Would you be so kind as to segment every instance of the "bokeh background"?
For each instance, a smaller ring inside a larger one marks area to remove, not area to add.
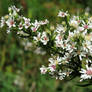
[[[70,81],[61,81],[54,79],[53,79],[46,75],[45,76],[40,74],[40,71],[39,69],[43,63],[44,65],[48,63],[48,59],[49,55],[47,54],[39,48],[37,48],[31,43],[26,39],[20,39],[13,34],[9,34],[7,35],[6,31],[4,29],[0,29],[0,92],[92,92],[92,86],[87,86],[81,87],[77,85],[78,83],[78,82],[77,78],[74,79]],[[91,15],[92,13],[92,0],[0,0],[0,17],[7,14],[8,12],[8,7],[12,5],[15,5],[23,10],[22,12],[24,16],[31,18],[32,20],[36,19],[41,20],[46,18],[51,21],[52,24],[55,24],[57,20],[57,15],[59,10],[67,10],[72,14],[77,14],[77,15],[84,11],[89,12]]]

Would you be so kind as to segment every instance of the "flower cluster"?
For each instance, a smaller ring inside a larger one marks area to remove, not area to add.
[[[15,6],[11,6],[13,7],[9,8],[9,15],[7,15],[1,18],[1,25],[0,23],[1,28],[5,26],[7,26],[7,28],[8,32],[15,31],[17,35],[22,36],[20,37],[25,37],[29,38],[29,42],[30,40],[33,42],[39,47],[41,47],[49,53],[47,54],[51,54],[51,58],[48,59],[49,63],[48,67],[45,67],[43,64],[42,67],[40,69],[42,74],[46,74],[46,73],[57,79],[61,79],[60,80],[67,78],[70,78],[74,76],[78,76],[80,77],[80,81],[91,79],[92,79],[92,17],[84,15],[85,16],[72,16],[67,12],[60,11],[58,15],[61,21],[59,25],[58,23],[56,27],[53,31],[45,24],[49,24],[48,20],[47,19],[44,21],[37,21],[36,19],[34,23],[32,23],[30,19],[19,15],[18,12],[20,11]]]
[[[17,9],[15,6],[11,6],[10,8],[9,6],[9,14],[1,18],[0,26],[1,28],[5,26],[7,26],[7,33],[12,32],[10,31],[15,31],[17,34],[21,36],[21,35],[24,36],[28,36],[32,35],[32,38],[37,41],[39,41],[36,39],[39,39],[40,42],[44,44],[42,45],[46,45],[49,40],[49,39],[46,32],[40,30],[39,27],[43,25],[45,25],[50,22],[46,19],[45,21],[39,21],[35,20],[34,24],[30,19],[25,17],[22,15],[21,16],[18,14],[20,10],[21,9]],[[37,31],[38,30],[40,31]]]

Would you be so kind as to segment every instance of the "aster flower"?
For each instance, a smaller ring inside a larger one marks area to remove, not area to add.
[[[63,47],[63,37],[59,34],[58,34],[55,39],[56,46],[59,47]]]
[[[40,41],[44,44],[42,45],[46,45],[49,40],[49,39],[46,32],[43,32],[41,38],[41,40]]]
[[[80,76],[81,80],[80,81],[88,79],[91,79],[92,77],[92,67],[90,67],[87,65],[86,64],[86,69],[81,69],[80,74],[81,72],[81,78]]]
[[[11,16],[17,17],[15,16],[17,16],[19,11],[21,10],[17,8],[13,5],[14,6],[12,6],[8,8],[9,14]]]
[[[38,22],[36,19],[34,23],[32,23],[31,31],[32,30],[34,32],[36,32],[40,26],[39,22]]]
[[[23,25],[21,21],[19,25],[18,25],[20,30],[23,29]]]
[[[64,72],[60,72],[58,73],[59,75],[59,79],[62,80],[66,77],[66,73]]]
[[[45,21],[40,21],[39,24],[41,25],[45,25],[49,23],[49,22],[46,18]]]
[[[71,26],[75,28],[78,28],[79,25],[81,21],[80,21],[78,16],[72,16],[74,17],[70,19],[69,24]]]
[[[46,19],[45,21],[39,21],[35,20],[34,24],[33,22],[32,25],[31,30],[34,32],[36,32],[41,25],[45,25],[50,22]]]
[[[52,26],[48,29],[46,26],[46,31],[43,30],[45,27],[41,29],[40,27],[49,23],[50,22],[46,19],[45,21],[37,21],[36,19],[34,23],[31,22],[29,18],[28,18],[18,15],[19,9],[18,10],[15,6],[11,6],[13,7],[9,8],[9,13],[8,15],[1,18],[1,21],[0,26],[3,27],[6,23],[7,27],[7,33],[10,32],[11,32],[11,28],[14,27],[15,30],[18,30],[15,33],[17,32],[18,36],[25,37],[23,36],[30,38],[30,42],[31,41],[36,43],[36,46],[43,47],[41,48],[45,49],[49,47],[51,49],[48,49],[50,54],[54,54],[54,56],[48,59],[49,63],[47,67],[43,66],[40,69],[42,74],[46,74],[47,73],[53,77],[60,80],[64,79],[69,76],[72,71],[79,71],[78,73],[80,72],[81,76],[80,75],[81,80],[92,79],[92,59],[91,61],[92,55],[92,17],[89,17],[84,15],[84,17],[78,16],[70,16],[69,15],[68,12],[59,11],[58,17],[63,17],[60,24],[55,24],[57,25],[56,29],[51,28],[54,26],[50,25]],[[33,52],[40,54],[38,53],[42,53],[40,50],[40,48],[38,48]],[[28,43],[26,47],[26,51],[31,45],[31,42],[30,44]],[[74,75],[76,75],[72,73],[70,77]],[[29,32],[28,32],[29,30],[33,30]],[[83,67],[86,65],[86,68]],[[67,18],[66,20],[66,16],[68,16]],[[80,67],[81,69],[79,72]],[[44,45],[46,46],[43,46]]]
[[[40,68],[41,74],[46,74],[47,70],[48,69],[44,66],[43,66]]]
[[[58,13],[58,17],[63,17],[68,16],[68,12],[67,11],[65,12],[61,11]]]
[[[40,32],[36,34],[38,35],[33,37],[34,41],[36,41],[37,42],[41,40],[41,33]]]
[[[62,32],[63,34],[66,30],[66,27],[63,27],[63,25],[57,25],[55,32],[60,33]]]
[[[24,21],[24,26],[26,29],[30,27],[31,26],[30,19],[28,18],[23,17]]]
[[[19,8],[15,8],[17,7],[13,5],[14,6],[9,7],[8,10],[11,11],[11,10],[14,11],[19,12],[21,10]]]
[[[14,18],[10,17],[6,22],[6,23],[9,28],[14,27],[16,27],[15,23]]]

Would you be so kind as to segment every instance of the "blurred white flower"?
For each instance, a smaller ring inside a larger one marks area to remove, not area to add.
[[[36,34],[38,35],[33,37],[34,41],[38,42],[39,40],[40,42],[41,37],[41,33],[40,32]]]
[[[44,25],[50,22],[46,19],[45,21],[39,21],[35,20],[34,24],[33,22],[32,25],[31,30],[34,32],[36,32],[41,25]]]
[[[19,27],[20,30],[23,29],[23,25],[22,22],[20,22]]]
[[[30,27],[31,26],[30,19],[28,18],[23,17],[24,21],[24,26],[26,29]]]
[[[46,74],[47,70],[48,69],[44,66],[43,66],[40,68],[41,74]]]
[[[5,20],[3,16],[1,19],[0,25],[1,29],[5,24]]]
[[[58,34],[55,39],[56,47],[63,47],[63,37],[59,34]]]
[[[60,33],[62,32],[63,34],[66,30],[66,27],[63,27],[63,25],[57,25],[55,32]]]
[[[42,55],[45,55],[46,53],[46,51],[43,51],[42,48],[38,47],[40,48],[37,48],[34,52],[34,53]]]
[[[58,73],[59,75],[59,79],[62,80],[65,78],[66,74],[65,72],[60,72]]]
[[[6,23],[9,28],[14,27],[16,27],[14,20],[14,18],[10,17],[6,22]]]
[[[45,21],[40,21],[39,24],[42,25],[48,24],[49,22],[46,18]]]
[[[46,32],[43,32],[41,38],[41,40],[40,41],[44,44],[42,45],[46,45],[49,40],[49,39]]]
[[[65,12],[61,11],[58,13],[58,17],[63,17],[68,16],[68,12],[67,11]]]

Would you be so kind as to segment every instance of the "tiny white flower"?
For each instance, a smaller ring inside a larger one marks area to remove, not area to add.
[[[48,68],[50,71],[50,72],[54,72],[56,69],[56,65],[54,64],[50,64]]]
[[[49,22],[46,18],[45,21],[40,21],[39,24],[41,25],[45,25],[49,23]]]
[[[24,21],[24,26],[26,29],[30,27],[31,26],[30,19],[28,18],[23,17]]]
[[[41,37],[41,33],[39,32],[36,37],[35,35],[33,38],[36,42],[40,41]]]
[[[40,68],[41,74],[46,74],[47,70],[48,69],[44,66],[43,66]]]
[[[65,78],[66,74],[65,72],[60,72],[59,75],[59,79],[62,80]]]
[[[67,11],[65,12],[61,11],[58,13],[58,17],[63,17],[68,16],[68,12]]]
[[[16,27],[14,20],[14,18],[10,17],[6,22],[6,23],[9,28],[14,27]]]
[[[17,13],[21,10],[15,7],[16,6],[12,6],[8,8],[9,12],[9,15],[12,16],[16,16],[17,14]]]
[[[79,24],[77,20],[71,19],[69,23],[71,27],[72,26],[74,27],[77,28]]]
[[[91,79],[92,77],[92,67],[88,67],[88,65],[86,65],[86,69],[81,69],[80,74],[81,72],[81,78],[80,76],[81,80],[82,82],[82,80]]]
[[[20,30],[23,29],[23,25],[22,22],[20,22],[19,27]]]
[[[49,40],[48,36],[47,36],[46,32],[43,32],[41,38],[40,42],[41,41],[45,46]]]
[[[58,34],[55,39],[56,47],[63,47],[63,39],[61,35],[59,34]]]
[[[31,31],[32,30],[34,32],[36,32],[40,26],[39,22],[38,22],[36,19],[34,23],[32,23]]]
[[[55,32],[60,33],[60,32],[64,33],[66,30],[65,26],[64,28],[63,25],[57,25]]]

